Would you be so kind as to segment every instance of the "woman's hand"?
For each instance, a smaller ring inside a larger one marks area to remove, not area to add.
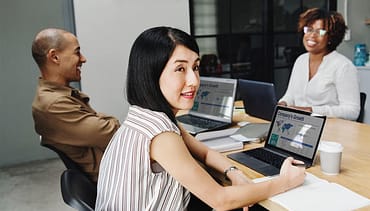
[[[296,106],[290,106],[293,108],[300,110],[309,111],[307,112],[312,112],[312,107],[308,107]]]
[[[284,187],[284,191],[291,189],[300,185],[304,182],[305,176],[305,167],[296,165],[294,164],[304,164],[304,162],[297,160],[296,160],[291,157],[287,157],[289,158],[286,158],[281,168],[279,177],[282,179]]]
[[[300,110],[304,110],[307,111],[312,112],[312,107],[310,107],[296,106],[290,105],[289,107]],[[282,101],[281,101],[277,103],[279,106],[288,106],[287,103],[288,102]]]
[[[285,101],[281,101],[277,103],[279,104],[277,105],[283,106],[287,106],[287,103]]]

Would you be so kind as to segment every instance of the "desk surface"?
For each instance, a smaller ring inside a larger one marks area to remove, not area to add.
[[[341,119],[328,118],[326,122],[321,140],[333,141],[341,143],[344,147],[342,157],[341,171],[339,175],[331,176],[326,175],[321,172],[320,167],[319,158],[318,160],[319,152],[313,166],[307,169],[307,171],[319,177],[328,181],[337,183],[346,187],[370,199],[370,184],[369,180],[370,176],[370,125],[355,122]],[[243,121],[256,122],[266,122],[257,118],[251,117],[246,114],[242,110],[234,112],[234,121],[237,122]],[[257,178],[262,177],[262,175],[236,162],[231,161],[236,165],[247,175],[252,178]],[[275,210],[284,209],[270,201],[267,200],[261,203],[261,204],[271,210]],[[247,144],[244,148],[246,149],[258,147],[264,144]],[[363,209],[369,210],[370,206]]]

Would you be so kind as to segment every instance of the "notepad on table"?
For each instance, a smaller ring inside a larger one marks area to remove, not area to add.
[[[309,211],[313,210],[318,211],[328,211],[326,210],[344,211],[353,210],[370,205],[370,199],[356,193],[347,188],[336,183],[332,183],[325,180],[319,178],[310,173],[306,173],[305,182],[301,186],[269,198],[272,201],[284,207],[288,210],[293,211]],[[270,179],[272,177],[264,177],[253,180],[254,182],[258,182]]]

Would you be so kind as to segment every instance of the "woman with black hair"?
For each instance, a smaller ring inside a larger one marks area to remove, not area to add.
[[[179,110],[188,110],[192,108],[195,96],[199,87],[199,49],[194,39],[188,34],[180,30],[169,27],[154,27],[141,33],[134,43],[131,50],[127,74],[127,96],[130,107],[126,119],[112,139],[103,156],[98,181],[98,191],[96,205],[96,210],[114,210],[131,211],[151,210],[155,211],[162,210],[176,211],[181,210],[192,210],[189,206],[190,192],[206,204],[217,210],[227,210],[243,207],[246,211],[249,206],[273,195],[295,187],[303,183],[306,169],[292,165],[296,163],[303,163],[292,158],[287,158],[282,167],[280,176],[265,182],[254,184],[225,157],[219,153],[208,148],[183,129],[177,122],[175,116]],[[217,183],[198,162],[225,174],[231,180],[232,186],[225,187]]]

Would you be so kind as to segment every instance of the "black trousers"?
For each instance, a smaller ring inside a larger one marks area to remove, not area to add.
[[[187,210],[190,211],[211,211],[214,210],[202,201],[192,194],[191,193],[191,197]],[[267,211],[269,210],[263,207],[258,204],[256,204],[248,209],[250,210],[248,211]],[[243,209],[241,208],[239,209],[235,209],[231,211],[242,211]]]

